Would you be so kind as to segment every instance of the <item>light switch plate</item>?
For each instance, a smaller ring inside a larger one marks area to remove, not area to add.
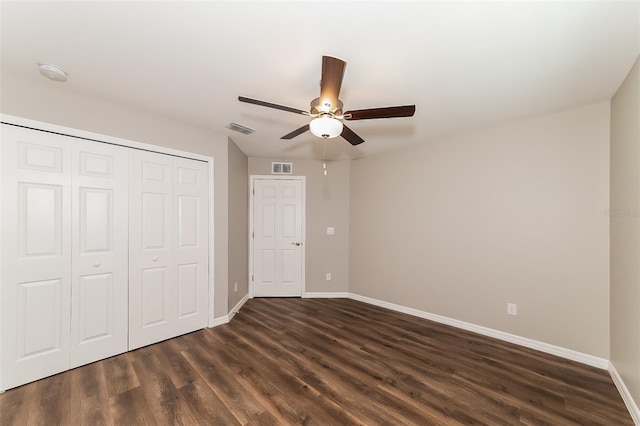
[[[334,235],[335,231],[334,227],[327,227],[327,235]]]

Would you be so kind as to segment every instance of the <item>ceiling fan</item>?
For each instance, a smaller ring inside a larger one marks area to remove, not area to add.
[[[364,142],[362,138],[345,125],[342,121],[403,117],[412,117],[415,112],[415,105],[384,107],[347,111],[343,112],[343,103],[339,99],[339,95],[346,65],[344,61],[335,57],[323,56],[322,61],[322,69],[320,97],[311,101],[309,111],[307,111],[241,96],[237,97],[239,101],[308,116],[312,118],[309,123],[281,137],[281,139],[291,139],[307,131],[311,131],[314,135],[325,139],[341,136],[354,146]]]

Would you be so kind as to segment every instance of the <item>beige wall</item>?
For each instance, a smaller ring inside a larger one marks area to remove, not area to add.
[[[293,163],[293,175],[306,176],[306,230],[305,253],[306,257],[305,274],[306,292],[348,292],[349,220],[349,161],[341,161],[327,162],[328,176],[322,175],[322,161],[310,160],[285,160]],[[284,161],[281,159],[263,159],[249,158],[249,175],[270,175],[271,161]],[[328,226],[335,227],[335,234],[330,236],[325,233]],[[324,275],[329,271],[332,275],[332,281],[326,281]]]
[[[228,248],[229,258],[229,290],[228,303],[229,309],[235,307],[240,300],[248,294],[248,184],[248,158],[236,145],[232,140],[230,140],[228,154],[229,179],[228,202],[229,234]],[[237,282],[237,291],[234,289]]]
[[[214,316],[219,317],[227,314],[228,259],[227,254],[227,212],[227,136],[216,134],[208,130],[153,114],[131,107],[77,94],[65,89],[62,84],[41,80],[29,80],[11,73],[3,72],[0,80],[0,112],[26,118],[68,127],[181,150],[214,157],[215,163],[214,192],[215,262],[215,296]]]
[[[611,248],[610,257],[611,267],[611,361],[622,378],[638,406],[640,406],[640,60],[639,58],[612,100],[611,105],[611,208],[612,216],[610,220]]]
[[[354,161],[351,165],[350,248],[350,292],[476,324],[604,358],[609,357],[609,244],[607,211],[609,203],[609,103],[605,102],[552,115],[515,122]],[[518,316],[508,316],[505,309],[508,302],[517,303]]]

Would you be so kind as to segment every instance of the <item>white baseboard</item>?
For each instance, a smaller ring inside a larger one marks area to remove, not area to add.
[[[350,296],[351,295],[347,292],[305,292],[302,296],[302,298],[349,298]]]
[[[608,370],[616,387],[621,395],[624,402],[627,408],[630,413],[635,425],[640,425],[640,410],[622,379],[612,363],[610,361]]]
[[[209,326],[210,328],[229,323],[233,318],[239,311],[243,305],[247,302],[249,298],[248,293],[237,303],[227,315],[220,317],[214,318],[212,322],[211,322]]]
[[[229,321],[231,321],[235,315],[239,312],[242,307],[249,299],[249,295],[247,294],[234,306],[227,316],[229,317]]]
[[[225,324],[229,322],[229,315],[225,315],[225,316],[214,318],[212,322],[210,322],[209,327],[210,328]]]
[[[599,368],[604,369],[608,369],[609,365],[609,360],[565,348],[493,329],[435,314],[404,306],[371,298],[366,296],[350,293],[349,297],[355,300],[382,307],[399,312],[430,320],[487,336],[551,354]]]

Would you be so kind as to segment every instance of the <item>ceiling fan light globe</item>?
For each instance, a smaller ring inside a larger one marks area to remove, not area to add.
[[[334,138],[340,135],[343,129],[343,125],[341,121],[337,119],[330,117],[319,117],[314,119],[310,122],[309,126],[311,133],[318,137],[327,139],[328,138]]]

